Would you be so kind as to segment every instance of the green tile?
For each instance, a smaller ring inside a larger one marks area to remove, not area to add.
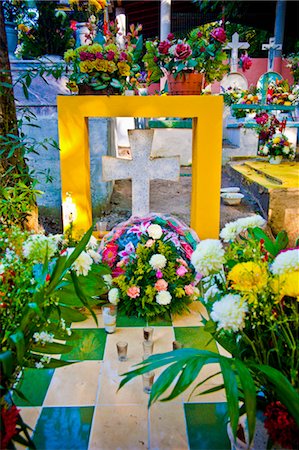
[[[17,387],[28,400],[28,402],[22,399],[14,392],[13,399],[17,406],[42,406],[45,397],[53,375],[55,369],[24,369],[24,375],[18,384]]]
[[[227,421],[227,403],[186,403],[184,406],[186,420],[187,432],[190,450],[231,450],[231,445],[226,431]]]
[[[146,326],[146,320],[142,318],[134,317],[129,317],[121,313],[118,313],[117,316],[116,326],[119,327],[142,327]]]
[[[75,329],[77,336],[78,334],[78,339],[72,341],[71,344],[74,348],[69,353],[61,355],[63,360],[71,361],[94,360],[99,360],[103,359],[104,349],[105,349],[106,339],[107,335],[104,329]]]
[[[203,327],[174,327],[175,336],[176,340],[182,343],[185,348],[194,348],[216,352],[218,353],[218,351],[215,340],[212,337],[212,335],[204,330]]]
[[[172,321],[169,313],[168,313],[163,316],[160,316],[151,321],[149,321],[149,325],[152,326],[172,326]]]
[[[44,407],[39,418],[34,434],[33,439],[37,449],[50,450],[88,450],[88,445],[91,425],[94,409],[94,407],[89,406],[85,407]]]

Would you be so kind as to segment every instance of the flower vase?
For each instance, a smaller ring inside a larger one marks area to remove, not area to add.
[[[278,156],[270,156],[269,159],[269,163],[274,165],[278,165],[279,164],[282,162],[282,156],[280,155],[276,155]]]
[[[167,74],[168,91],[170,95],[198,95],[201,93],[204,86],[205,78],[203,73],[198,73],[194,72],[190,73],[180,73],[176,78],[171,74]]]

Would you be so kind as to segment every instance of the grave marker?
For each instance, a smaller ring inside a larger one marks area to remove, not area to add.
[[[150,185],[150,180],[158,179],[178,181],[180,173],[180,162],[178,156],[165,158],[150,158],[151,153],[154,130],[128,130],[132,159],[130,160],[106,156],[102,156],[103,177],[104,181],[108,181],[126,179],[132,179],[132,216],[143,216],[149,213]]]
[[[240,42],[239,39],[239,35],[236,31],[232,36],[232,41],[228,43],[227,44],[224,48],[226,50],[231,50],[231,63],[230,72],[237,72],[238,64],[238,50],[241,49],[248,49],[251,45],[247,42]]]
[[[282,44],[276,44],[275,41],[275,37],[271,37],[268,44],[262,44],[262,50],[268,50],[268,64],[267,71],[269,72],[273,71],[274,67],[274,61],[275,51],[278,50],[282,50]]]

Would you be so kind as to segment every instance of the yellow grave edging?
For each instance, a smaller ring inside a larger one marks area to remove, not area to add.
[[[220,215],[221,159],[222,151],[222,123],[223,101],[222,96],[135,96],[131,97],[123,96],[58,96],[57,100],[62,192],[63,212],[65,211],[66,192],[70,192],[76,208],[76,218],[73,226],[78,230],[86,231],[92,225],[92,210],[90,188],[90,172],[87,117],[144,117],[148,118],[169,117],[193,117],[192,170],[191,216],[191,226],[197,233],[201,239],[210,238],[218,238],[219,233]]]
[[[272,165],[267,162],[260,162],[258,161],[254,162],[248,162],[241,164],[231,164],[233,168],[247,178],[252,183],[258,183],[269,190],[276,189],[299,189],[299,163],[294,161],[288,162],[283,162],[278,165]]]

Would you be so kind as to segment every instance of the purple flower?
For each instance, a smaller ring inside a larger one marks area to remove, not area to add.
[[[218,42],[223,43],[226,41],[226,35],[225,30],[221,27],[217,27],[219,28],[215,28],[211,33],[211,37],[218,41]]]
[[[96,56],[96,58],[101,60],[105,58],[104,57],[102,53],[101,52],[97,52],[95,56]]]
[[[79,57],[80,55],[80,59],[81,61],[85,61],[87,60],[92,61],[96,59],[96,55],[92,53],[86,52],[82,51],[84,52],[80,52]]]
[[[128,59],[128,55],[124,52],[121,52],[119,58],[120,61],[126,61]]]
[[[107,53],[107,59],[108,61],[112,61],[113,60],[115,56],[115,52],[114,52],[111,50],[110,49]]]
[[[157,270],[156,273],[156,277],[159,279],[163,278],[163,274],[161,270]]]
[[[135,253],[135,248],[131,241],[129,242],[122,251],[117,254],[122,258],[126,258],[133,253]]]

